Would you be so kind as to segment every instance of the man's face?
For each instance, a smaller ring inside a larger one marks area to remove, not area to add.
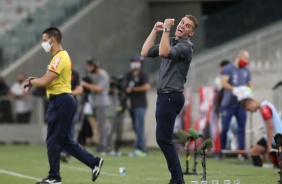
[[[23,73],[19,73],[18,75],[17,73],[17,81],[21,82],[25,80],[25,75]]]
[[[250,101],[246,103],[245,109],[248,111],[252,112],[256,112],[256,111],[258,108],[257,109],[256,104],[254,101]]]
[[[96,68],[92,65],[86,64],[86,70],[91,73],[93,73],[95,69]]]
[[[248,64],[249,62],[250,56],[248,52],[243,52],[239,57],[239,59],[241,59],[247,62]]]
[[[45,33],[42,35],[42,42],[48,42],[46,41],[52,42],[49,36]],[[50,44],[51,44],[51,43],[50,42]]]
[[[177,37],[182,38],[186,38],[190,37],[194,35],[194,30],[195,26],[194,24],[189,18],[185,17],[184,17],[179,23],[176,30],[175,35]]]

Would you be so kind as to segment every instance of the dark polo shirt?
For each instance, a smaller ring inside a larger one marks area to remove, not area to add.
[[[186,82],[187,77],[190,64],[192,59],[193,49],[193,43],[187,38],[183,38],[176,40],[174,38],[170,38],[171,51],[170,52],[167,58],[162,58],[161,60],[161,64],[159,73],[158,90],[165,91],[172,91],[183,92],[185,82]],[[148,57],[158,57],[159,55],[159,45],[155,45],[150,49],[148,53]]]

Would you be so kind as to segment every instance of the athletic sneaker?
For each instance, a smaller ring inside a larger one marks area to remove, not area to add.
[[[62,152],[60,156],[60,158],[62,162],[69,163],[70,161],[70,156],[65,153]]]
[[[147,155],[147,153],[142,151],[138,149],[135,150],[129,153],[129,156],[132,157],[146,157]]]
[[[46,179],[42,179],[42,181],[39,181],[35,183],[37,184],[62,184],[61,181],[54,179],[44,178]]]
[[[92,181],[94,182],[98,177],[101,171],[101,169],[103,165],[104,160],[103,160],[101,157],[97,166],[96,164],[92,170]]]
[[[238,154],[237,159],[241,161],[244,161],[246,159],[244,155],[242,154]]]

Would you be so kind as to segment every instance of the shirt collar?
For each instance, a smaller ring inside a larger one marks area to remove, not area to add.
[[[189,43],[190,42],[190,38],[180,38],[177,40],[175,40],[175,37],[172,37],[171,39],[171,43],[174,45],[180,42],[181,43],[185,42]]]

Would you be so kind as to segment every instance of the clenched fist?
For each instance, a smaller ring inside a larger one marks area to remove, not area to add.
[[[167,18],[169,19],[165,19],[164,24],[164,28],[166,28],[170,29],[174,24],[175,19]]]
[[[155,24],[153,29],[159,32],[159,31],[163,31],[164,28],[163,23],[164,22],[158,22]]]

